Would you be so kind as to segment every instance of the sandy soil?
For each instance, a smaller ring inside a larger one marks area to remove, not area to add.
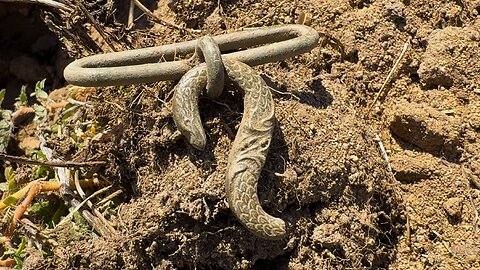
[[[303,15],[312,19],[305,22],[321,33],[321,44],[310,52],[281,62],[255,67],[271,87],[275,102],[277,123],[271,147],[259,182],[258,195],[266,211],[289,222],[291,229],[286,239],[279,241],[262,240],[249,233],[233,216],[225,201],[224,180],[228,154],[242,115],[242,96],[233,88],[228,88],[218,101],[201,98],[200,109],[208,139],[205,151],[197,151],[175,134],[176,128],[171,117],[171,98],[174,81],[132,86],[128,93],[113,87],[99,88],[87,99],[93,106],[83,117],[88,120],[96,120],[107,136],[82,148],[54,136],[50,142],[57,155],[67,159],[82,157],[108,160],[108,165],[98,172],[124,190],[125,196],[110,218],[118,234],[108,238],[95,237],[91,234],[54,236],[59,245],[54,249],[54,256],[41,260],[34,252],[25,261],[25,269],[396,269],[480,269],[478,214],[480,206],[480,1],[315,0],[295,1],[228,1],[172,0],[148,5],[161,18],[185,27],[202,30],[202,34],[216,35],[245,27],[294,23]],[[143,16],[134,30],[125,30],[128,1],[114,1],[110,6],[87,5],[88,9],[112,37],[111,42],[118,48],[137,48],[194,39],[199,37],[174,28],[147,22]],[[78,58],[108,49],[104,41],[79,17],[62,18],[53,12],[44,17],[72,57]],[[374,100],[405,45],[407,50],[375,105]]]

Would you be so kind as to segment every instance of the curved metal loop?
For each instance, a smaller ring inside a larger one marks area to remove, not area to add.
[[[206,89],[207,95],[211,98],[216,98],[220,96],[223,91],[224,85],[224,65],[222,59],[221,52],[218,46],[215,42],[212,37],[208,36],[204,36],[198,40],[195,54],[201,54],[206,64],[207,68],[207,84]]]
[[[98,86],[121,85],[140,83],[147,83],[165,80],[175,80],[181,78],[192,66],[188,59],[173,61],[194,53],[197,41],[193,40],[186,42],[132,50],[89,56],[70,63],[64,70],[64,77],[69,83],[82,86]],[[319,35],[315,29],[302,25],[282,25],[237,32],[215,36],[213,38],[222,52],[230,52],[222,55],[224,59],[236,60],[253,66],[281,60],[310,51],[318,44]]]

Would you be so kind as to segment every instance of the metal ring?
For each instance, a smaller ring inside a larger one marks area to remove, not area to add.
[[[193,66],[187,59],[174,61],[174,59],[182,58],[194,53],[197,40],[146,48],[89,56],[70,63],[64,70],[64,77],[71,84],[83,86],[98,86],[121,85],[140,83],[148,83],[165,80],[177,80]],[[302,25],[282,25],[237,32],[212,37],[220,48],[221,52],[231,52],[221,55],[226,59],[236,60],[252,66],[278,61],[310,51],[318,44],[319,34],[312,28]],[[247,48],[260,45],[264,46],[247,49]]]

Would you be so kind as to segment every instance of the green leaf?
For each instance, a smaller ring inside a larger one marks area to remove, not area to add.
[[[10,196],[6,198],[2,201],[5,205],[10,206],[15,205],[18,201],[18,199],[12,196]]]
[[[1,115],[0,119],[4,120],[9,122],[10,121],[10,117],[12,113],[12,111],[8,110],[0,110],[0,117]]]
[[[36,96],[37,99],[45,100],[48,99],[48,92],[47,94],[44,90],[44,87],[46,79],[42,79],[44,80],[37,82],[35,88],[35,92],[30,96]]]
[[[15,177],[14,171],[12,167],[6,167],[4,171],[4,175],[7,183],[8,184],[8,188],[9,194],[10,194],[14,193],[17,189],[17,183]]]
[[[50,202],[48,201],[44,201],[42,202],[38,202],[31,205],[30,211],[33,213],[37,214],[44,210],[44,208],[46,208],[50,207]]]
[[[123,86],[120,86],[118,90],[119,90],[119,92],[126,94],[130,92],[131,92],[132,88]]]
[[[23,239],[22,237],[21,242],[14,255],[17,256],[21,256],[22,253],[25,253],[25,249],[27,244],[27,242],[24,237]]]
[[[10,138],[11,131],[13,127],[13,125],[11,121],[3,119],[1,119],[0,122],[0,153],[5,153],[7,149]]]
[[[49,175],[50,173],[50,171],[48,167],[44,166],[40,166],[34,171],[33,178],[34,179],[38,179]]]
[[[45,154],[42,151],[38,150],[33,150],[32,153],[32,157],[33,157],[37,160],[45,160],[47,159]]]
[[[19,96],[15,99],[17,100],[19,104],[17,105],[22,106],[23,106],[27,104],[28,98],[26,92],[26,85],[23,85],[21,88],[21,90]]]
[[[18,269],[22,269],[23,267],[24,260],[26,255],[26,250],[27,242],[25,238],[21,238],[21,242],[13,255],[16,262],[15,268]]]
[[[2,182],[1,184],[0,182],[0,191],[5,192],[8,190],[8,184],[6,182]]]
[[[78,224],[83,227],[86,228],[88,228],[89,225],[85,218],[77,211],[73,214],[73,217],[74,223]]]
[[[35,115],[36,115],[34,120],[39,123],[41,123],[45,120],[47,113],[47,112],[46,108],[42,106],[37,104],[33,104],[32,106],[35,111]]]
[[[0,107],[3,102],[6,91],[6,89],[2,89],[1,91],[0,89]]]

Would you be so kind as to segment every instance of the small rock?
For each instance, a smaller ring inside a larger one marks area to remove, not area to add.
[[[405,7],[403,3],[399,1],[392,1],[394,2],[387,3],[384,8],[383,11],[383,15],[393,21],[396,21],[404,19],[404,9]]]
[[[418,74],[422,82],[427,85],[434,87],[439,86],[443,86],[448,88],[452,86],[454,81],[453,78],[453,74],[447,70],[445,66],[440,65],[436,64],[429,66],[422,63],[418,71]]]
[[[416,103],[399,103],[392,111],[393,116],[390,122],[390,129],[396,136],[409,143],[418,147],[427,152],[434,153],[445,153],[451,158],[457,158],[461,151],[461,121],[453,117],[450,117],[429,106]]]
[[[461,217],[463,206],[463,199],[458,197],[454,197],[449,199],[443,204],[443,207],[448,216],[449,219],[455,220],[459,220]]]
[[[35,115],[35,111],[33,108],[29,107],[21,107],[11,115],[11,120],[14,126],[18,126],[30,119],[34,119],[33,118]]]

